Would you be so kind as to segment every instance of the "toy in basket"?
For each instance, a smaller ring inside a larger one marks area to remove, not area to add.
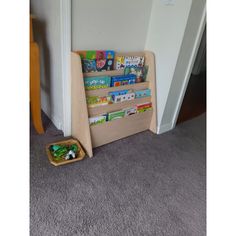
[[[62,165],[81,160],[85,157],[85,153],[79,142],[75,139],[67,139],[69,140],[65,140],[57,142],[56,142],[49,144],[46,146],[46,150],[50,163],[56,166]]]

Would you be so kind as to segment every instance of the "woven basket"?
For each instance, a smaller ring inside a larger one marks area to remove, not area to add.
[[[47,145],[46,146],[46,150],[48,157],[49,160],[51,164],[55,166],[59,166],[62,165],[67,164],[78,161],[83,160],[85,156],[85,153],[79,142],[75,139],[67,139],[69,140],[65,140],[51,143]],[[79,153],[78,151],[78,155],[75,159],[69,160],[54,160],[54,159],[49,149],[49,148],[51,145],[55,145],[58,144],[69,145],[76,144],[80,149]]]

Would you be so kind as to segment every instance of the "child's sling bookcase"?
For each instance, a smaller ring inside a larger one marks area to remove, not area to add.
[[[87,77],[109,75],[107,76],[122,75],[125,70],[117,70],[97,72],[83,73],[82,70],[81,59],[78,52],[71,52],[71,84],[72,102],[71,106],[72,114],[72,136],[78,139],[84,148],[89,157],[93,157],[93,148],[100,146],[142,131],[149,130],[156,134],[157,130],[157,122],[156,89],[155,66],[155,62],[154,53],[147,51],[142,52],[116,53],[116,55],[129,56],[145,56],[145,65],[148,65],[148,74],[145,82],[144,82],[116,87],[112,87],[94,90],[85,90],[83,77]],[[86,96],[104,96],[108,95],[108,92],[128,89],[139,90],[145,89],[150,87],[151,91],[151,97],[138,98],[128,101],[110,104],[92,108],[88,108],[86,101]],[[122,118],[96,125],[90,126],[88,118],[110,112],[134,106],[146,102],[152,102],[152,110],[147,111],[140,113],[138,113]]]

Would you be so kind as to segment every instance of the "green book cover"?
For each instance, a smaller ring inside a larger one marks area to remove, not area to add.
[[[106,88],[110,87],[110,83],[111,79],[109,76],[98,76],[94,77],[85,77],[84,80],[85,89],[88,90],[92,90],[102,88]]]
[[[123,118],[125,115],[125,111],[117,111],[109,113],[108,114],[108,121],[111,121],[116,119]]]

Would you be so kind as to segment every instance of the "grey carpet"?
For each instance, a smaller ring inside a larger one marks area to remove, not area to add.
[[[93,158],[87,158],[82,161],[59,167],[55,167],[50,164],[45,153],[45,145],[50,142],[63,139],[62,134],[44,116],[44,124],[47,130],[45,135],[37,135],[31,126],[30,171],[30,231],[32,236],[52,236],[57,235],[61,236],[86,235],[110,236],[143,235],[174,236],[202,236],[206,234],[206,141],[205,122],[206,118],[205,114],[177,126],[173,131],[160,135],[155,135],[148,131],[120,140],[108,145],[95,149]]]

